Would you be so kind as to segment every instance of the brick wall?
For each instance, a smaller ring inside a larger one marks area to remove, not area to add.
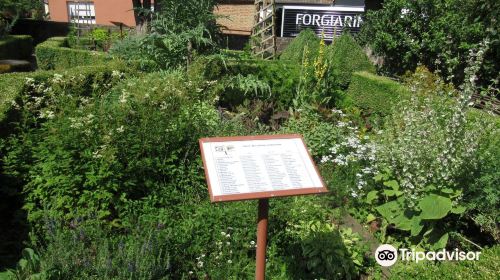
[[[217,19],[217,23],[223,26],[223,32],[227,34],[250,35],[253,24],[254,8],[253,4],[219,4],[215,10],[215,14],[220,15],[225,17]]]

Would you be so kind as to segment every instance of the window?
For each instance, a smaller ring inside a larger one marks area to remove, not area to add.
[[[44,11],[45,15],[49,15],[49,7],[48,0],[44,0]]]
[[[73,23],[92,24],[96,24],[95,17],[95,12],[94,3],[92,2],[68,2],[68,9],[69,21]]]

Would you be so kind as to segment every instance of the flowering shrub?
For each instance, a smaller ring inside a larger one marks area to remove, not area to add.
[[[382,166],[390,169],[402,188],[409,205],[413,205],[419,199],[428,192],[428,188],[432,186],[438,191],[462,187],[463,180],[470,176],[477,165],[476,152],[481,131],[481,127],[467,127],[465,113],[457,102],[435,98],[426,97],[422,98],[415,97],[399,106],[400,111],[393,114],[380,141],[379,161]]]
[[[363,133],[348,119],[346,114],[340,110],[333,109],[332,113],[337,116],[338,120],[336,126],[339,131],[339,137],[338,142],[332,144],[325,155],[321,159],[321,163],[333,163],[339,172],[343,172],[345,177],[349,178],[345,187],[350,190],[350,195],[355,198],[362,194],[366,193],[367,184],[377,172],[376,163],[376,145],[370,141],[370,136]]]
[[[28,219],[35,224],[39,223],[44,209],[48,210],[54,217],[68,219],[96,214],[98,219],[107,219],[119,223],[122,215],[131,201],[139,200],[156,193],[168,186],[175,188],[189,183],[177,184],[173,182],[196,180],[190,188],[184,191],[194,194],[201,190],[200,176],[184,178],[181,174],[191,172],[199,167],[199,161],[195,160],[197,139],[202,135],[208,135],[218,122],[218,112],[208,103],[197,98],[197,90],[188,88],[188,84],[174,77],[160,74],[147,76],[141,80],[133,79],[115,88],[106,95],[88,96],[76,96],[62,87],[63,95],[52,94],[52,87],[27,81],[34,92],[44,92],[40,96],[36,94],[28,98],[24,105],[35,119],[45,118],[38,130],[27,133],[20,142],[13,139],[10,155],[6,161],[9,170],[14,173],[26,164],[29,168],[25,181],[26,202],[25,208],[28,212]],[[61,76],[55,75],[51,83],[59,85],[63,80]],[[57,102],[46,101],[57,96]],[[24,151],[24,156],[20,158],[18,150]],[[159,86],[149,87],[157,82]],[[26,161],[34,161],[30,165]]]

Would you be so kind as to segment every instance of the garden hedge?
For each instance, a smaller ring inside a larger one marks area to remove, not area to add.
[[[341,89],[343,90],[348,88],[352,78],[352,74],[356,71],[360,72],[362,71],[375,74],[375,67],[370,60],[361,46],[359,46],[353,37],[348,34],[343,34],[343,35],[335,39],[333,43],[326,50],[325,55],[331,68],[328,72],[329,79],[333,79],[333,83]]]
[[[283,51],[280,56],[280,60],[287,60],[299,64],[303,64],[304,54],[304,50],[307,49],[307,58],[312,61],[317,55],[320,43],[320,39],[311,29],[307,29],[300,32],[298,36],[292,40],[288,46]]]
[[[58,70],[71,68],[78,66],[102,64],[107,62],[111,59],[103,53],[99,52],[76,49],[69,48],[67,40],[65,37],[53,37],[38,45],[35,49],[36,58],[37,58],[38,67],[43,70]]]
[[[365,113],[378,115],[383,117],[391,113],[392,108],[402,97],[410,95],[407,88],[401,84],[388,78],[379,76],[366,72],[354,72],[349,86],[343,97],[340,106],[344,108],[353,106],[362,109]]]
[[[33,40],[31,36],[27,35],[10,35],[0,39],[0,60],[7,59],[28,59],[31,57],[33,50]]]
[[[54,78],[54,74],[59,74],[66,76],[84,75],[86,84],[77,85],[83,90],[87,89],[91,90],[98,81],[111,75],[116,70],[126,72],[130,68],[121,63],[113,62],[113,63],[105,65],[84,66],[63,71],[39,71],[27,73],[9,73],[0,75],[0,87],[2,90],[0,93],[0,130],[2,135],[9,130],[6,128],[10,122],[15,121],[15,117],[12,112],[16,110],[11,110],[14,103],[24,92],[26,82],[28,78],[30,78],[40,82],[50,83],[50,80]]]

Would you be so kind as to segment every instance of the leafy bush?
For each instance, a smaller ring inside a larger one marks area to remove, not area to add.
[[[397,262],[395,266],[391,268],[391,279],[414,279],[418,280],[431,279],[464,279],[468,280],[479,279],[497,279],[500,260],[500,246],[496,245],[496,246],[482,250],[479,260],[475,261],[460,261],[456,262],[452,261],[433,263],[435,262],[425,261],[417,263],[413,262]]]
[[[93,31],[89,34],[91,38],[91,39],[94,43],[96,49],[106,51],[108,50],[111,44],[112,39],[116,39],[116,33],[112,33],[110,30],[106,30],[102,28],[96,28],[92,30]]]
[[[329,69],[327,71],[327,79],[332,79],[334,84],[343,89],[347,89],[350,83],[353,72],[358,71],[364,71],[370,73],[375,73],[375,68],[363,50],[355,40],[353,37],[348,34],[344,34],[334,40],[331,46],[328,47],[325,55],[326,57]]]
[[[340,107],[347,109],[354,106],[362,109],[364,115],[373,115],[373,117],[383,117],[389,115],[392,111],[393,107],[402,99],[409,96],[408,90],[402,85],[385,77],[377,76],[373,74],[365,72],[355,72],[352,76],[352,80],[347,90],[339,103]]]
[[[260,84],[261,94],[246,96],[252,98],[259,98],[268,102],[273,102],[277,110],[286,110],[291,106],[296,94],[296,89],[299,78],[299,67],[293,63],[282,61],[244,60],[227,59],[221,55],[212,55],[210,56],[200,56],[188,67],[188,75],[190,80],[201,82],[205,80],[212,81],[218,85],[215,89],[218,96],[228,95],[238,101],[235,105],[239,104],[246,97],[242,96],[245,92],[243,83],[239,86],[234,82],[243,81],[254,81],[253,85]],[[241,86],[243,90],[238,92],[230,92],[232,88]],[[268,94],[267,85],[270,89],[270,94]],[[247,77],[242,79],[241,77]]]
[[[143,279],[164,279],[168,276],[170,267],[169,260],[168,244],[158,228],[150,225],[132,228],[128,234],[111,234],[105,226],[87,221],[80,221],[75,219],[68,228],[53,221],[48,222],[46,231],[47,243],[46,247],[37,246],[38,255],[33,249],[28,248],[24,250],[23,257],[15,270],[11,270],[5,273],[13,279],[61,279],[76,278],[83,279],[108,278],[122,279],[126,278]]]
[[[294,63],[298,64],[302,64],[304,57],[312,61],[317,54],[319,47],[320,40],[316,34],[310,29],[306,29],[301,31],[298,36],[293,39],[284,51],[280,54],[280,59],[284,60],[288,60]]]
[[[351,228],[340,228],[332,222],[339,219],[339,212],[333,210],[316,197],[295,197],[287,199],[278,200],[271,206],[275,216],[270,218],[275,222],[270,234],[276,240],[281,255],[284,255],[288,276],[280,279],[357,279],[361,273],[371,266],[370,261],[366,256],[369,250],[358,234],[353,232]]]
[[[59,70],[66,69],[78,66],[102,64],[109,62],[109,59],[102,53],[78,49],[74,49],[68,48],[67,42],[65,37],[53,37],[35,47],[35,53],[37,60],[38,67],[43,70],[53,70],[51,69]]]
[[[0,95],[0,125],[3,133],[7,131],[6,125],[12,122],[19,122],[19,110],[17,101],[26,98],[32,94],[32,90],[29,86],[30,83],[43,84],[49,87],[64,78],[73,80],[65,86],[71,85],[70,90],[77,94],[89,95],[92,91],[97,91],[109,88],[111,82],[122,72],[129,72],[130,69],[124,64],[116,62],[105,65],[87,66],[82,66],[78,68],[65,70],[61,72],[47,71],[40,71],[29,73],[16,73],[2,74],[0,77],[0,87],[4,89]],[[53,77],[60,77],[56,79]]]
[[[343,131],[340,129],[333,123],[322,120],[322,116],[317,113],[310,111],[304,111],[288,120],[283,126],[280,131],[282,133],[296,134],[295,133],[303,135],[306,144],[311,154],[315,159],[320,160],[324,156],[329,155],[330,144],[338,143],[342,136]]]
[[[47,119],[39,129],[24,135],[26,142],[13,145],[10,155],[6,159],[6,163],[12,170],[28,164],[30,175],[25,177],[26,206],[29,220],[35,225],[40,222],[44,209],[48,210],[52,217],[68,220],[80,215],[85,216],[96,213],[98,219],[107,219],[119,224],[130,203],[158,193],[166,187],[172,191],[200,177],[183,175],[197,170],[199,163],[193,156],[197,154],[196,142],[202,135],[207,135],[218,122],[218,113],[210,104],[198,98],[195,90],[189,90],[183,81],[171,76],[158,74],[147,76],[140,80],[131,80],[105,95],[98,94],[83,96],[79,94],[60,95],[55,99],[48,93],[41,101],[50,103],[38,114],[33,114],[35,119]],[[196,180],[190,188],[180,190],[195,196],[202,193],[201,183]],[[46,85],[30,85],[40,93],[47,92]],[[17,156],[17,149],[26,150],[27,156],[23,158]],[[61,76],[59,85],[62,90],[71,80],[65,82]],[[29,100],[25,104],[32,107],[33,101]],[[36,94],[30,98],[40,100]],[[24,159],[35,163],[30,165]],[[151,88],[152,83],[159,85]]]
[[[28,35],[10,35],[0,39],[0,60],[7,59],[30,59],[33,52],[33,38]]]
[[[167,0],[161,2],[161,8],[158,13],[158,17],[152,20],[148,26],[150,29],[148,33],[140,37],[132,37],[114,47],[113,54],[121,56],[120,51],[125,49],[126,53],[123,58],[128,59],[132,58],[141,61],[141,64],[148,63],[146,68],[157,70],[161,69],[184,68],[192,62],[194,57],[198,54],[208,54],[213,53],[218,49],[217,42],[219,27],[216,23],[213,11],[217,1],[211,0],[189,0],[182,2]],[[136,46],[139,48],[132,48],[128,46]]]
[[[500,184],[500,120],[498,116],[493,116],[481,111],[473,111],[468,114],[471,123],[487,123],[485,133],[479,143],[478,156],[478,168],[474,174],[473,179],[469,187],[464,191],[464,200],[467,204],[467,214],[480,227],[482,231],[488,234],[497,242],[500,240],[500,230],[498,226],[500,222],[500,191],[498,187]]]
[[[481,66],[478,84],[484,87],[490,84],[492,80],[497,79],[500,65],[496,62],[500,60],[497,17],[500,11],[500,5],[498,1],[492,0],[443,1],[439,0],[428,1],[422,0],[393,0],[384,2],[383,9],[368,12],[359,36],[362,42],[367,44],[379,55],[384,57],[383,70],[393,74],[402,74],[406,71],[413,71],[419,63],[423,64],[433,71],[438,72],[449,81],[460,84],[464,81],[467,64],[466,58],[471,50],[477,48],[483,39],[489,38],[490,47],[486,52],[484,62]]]
[[[85,66],[65,71],[60,74],[50,71],[39,71],[31,73],[6,74],[0,75],[0,86],[4,89],[0,95],[1,104],[0,111],[0,210],[4,215],[4,223],[9,230],[5,231],[3,237],[5,241],[0,242],[0,250],[2,265],[10,261],[10,256],[15,256],[20,250],[14,248],[21,245],[21,241],[25,238],[24,225],[26,223],[25,212],[21,210],[25,198],[20,194],[22,191],[23,179],[26,175],[27,167],[18,166],[17,171],[9,169],[5,166],[11,161],[24,160],[29,161],[25,156],[27,151],[22,145],[20,140],[15,140],[17,135],[23,135],[26,130],[30,130],[36,127],[47,118],[54,117],[56,113],[45,107],[60,95],[64,96],[71,92],[76,95],[86,96],[104,92],[121,79],[124,73],[119,71],[129,71],[122,65],[114,63],[100,66]]]
[[[350,35],[344,34],[334,40],[333,45],[327,46],[323,39],[316,38],[319,42],[316,47],[311,49],[303,46],[300,48],[305,48],[303,56],[292,61],[300,65],[300,71],[297,97],[294,106],[303,106],[316,105],[331,106],[337,102],[342,91],[346,89],[351,81],[351,76],[354,71],[363,71],[374,72],[374,67],[362,49]],[[293,44],[291,49],[295,55],[299,52]],[[297,36],[296,40],[301,44],[307,44],[308,41],[302,42]],[[312,36],[317,36],[311,31],[306,32]]]
[[[151,72],[159,69],[157,63],[153,60],[141,52],[143,37],[136,35],[130,35],[120,40],[116,40],[112,45],[108,51],[108,54],[113,57],[126,61],[132,64],[136,68],[146,72]]]

